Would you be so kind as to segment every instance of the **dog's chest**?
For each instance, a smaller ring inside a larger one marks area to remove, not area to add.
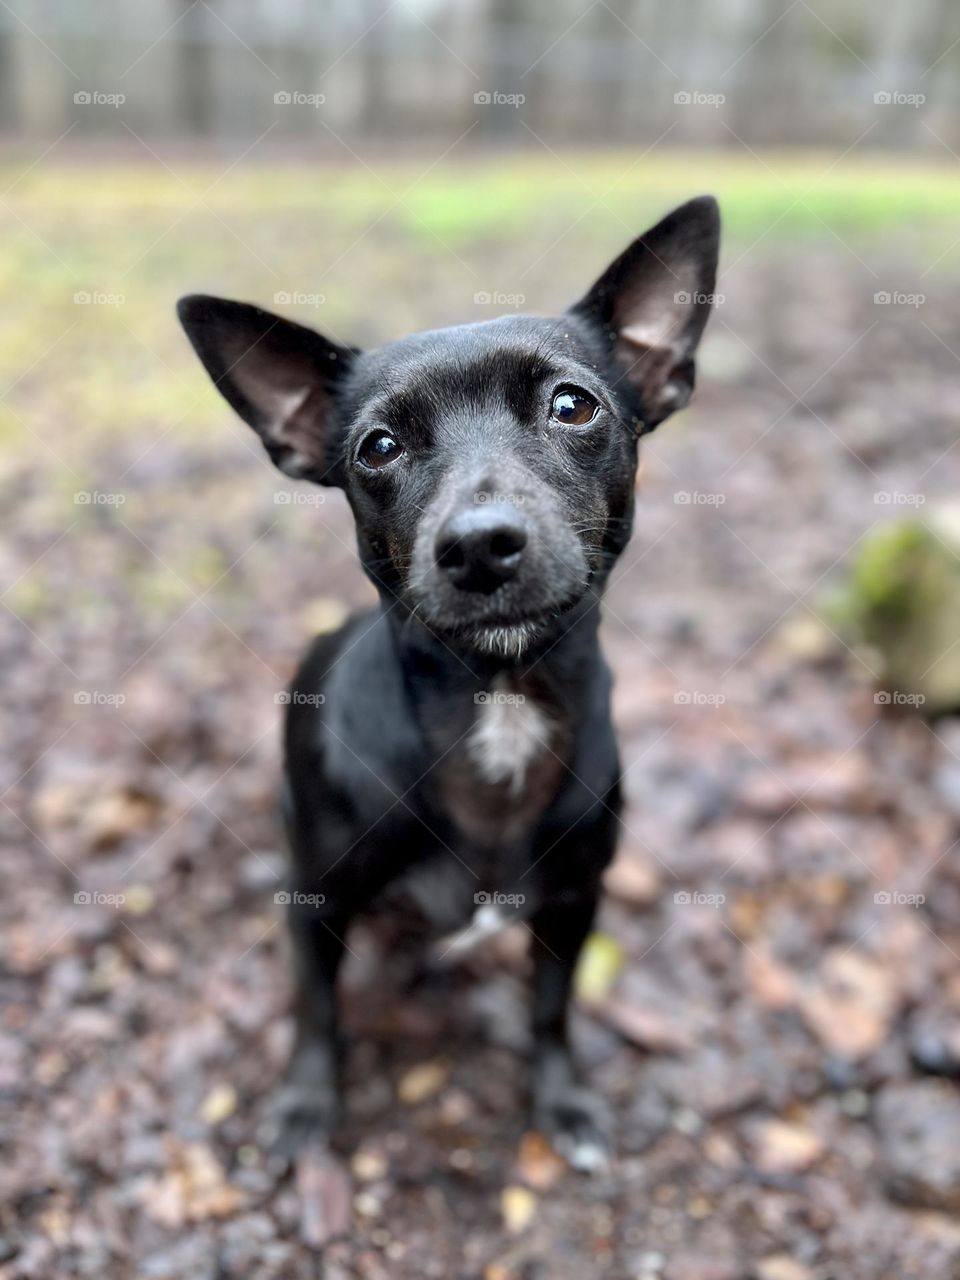
[[[441,764],[439,774],[441,801],[446,812],[465,838],[483,845],[522,840],[530,834],[562,783],[568,731],[556,710],[528,684],[499,677],[491,689],[477,695],[471,726]]]

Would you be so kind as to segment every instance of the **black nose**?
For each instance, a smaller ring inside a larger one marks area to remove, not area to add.
[[[501,504],[480,504],[460,510],[446,521],[438,534],[435,547],[436,562],[441,572],[459,589],[490,594],[515,574],[527,541],[527,532],[522,518],[514,508]]]

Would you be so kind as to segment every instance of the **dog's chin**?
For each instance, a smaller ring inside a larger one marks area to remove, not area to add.
[[[544,628],[542,623],[524,621],[508,624],[480,626],[461,635],[461,642],[465,641],[478,652],[491,656],[506,658],[521,658],[542,632]]]
[[[566,617],[584,597],[581,593],[537,613],[524,616],[507,614],[488,619],[481,618],[467,619],[455,617],[420,615],[432,631],[451,648],[459,648],[488,656],[506,659],[520,659],[532,648],[545,639],[552,639],[564,623]]]

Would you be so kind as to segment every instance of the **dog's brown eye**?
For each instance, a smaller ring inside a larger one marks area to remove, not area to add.
[[[373,469],[380,469],[399,458],[405,452],[399,442],[388,433],[384,432],[376,432],[365,440],[359,452],[359,459],[364,466]]]
[[[557,393],[553,400],[551,414],[555,420],[566,425],[581,426],[588,425],[593,419],[598,409],[596,402],[584,393],[568,388]]]

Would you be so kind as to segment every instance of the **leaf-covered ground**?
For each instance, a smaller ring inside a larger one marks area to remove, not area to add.
[[[357,569],[343,499],[285,484],[209,391],[170,318],[176,292],[209,287],[270,303],[274,291],[329,292],[330,304],[292,303],[286,313],[376,337],[477,313],[476,291],[524,293],[531,310],[575,296],[627,236],[620,219],[557,239],[585,204],[522,226],[478,225],[449,248],[452,223],[418,231],[394,213],[369,231],[371,192],[325,236],[306,200],[270,217],[268,191],[207,216],[169,179],[167,201],[116,185],[122,227],[94,173],[79,170],[51,196],[45,169],[14,191],[6,254],[14,304],[6,313],[0,638],[7,715],[0,747],[2,971],[0,975],[0,1276],[303,1277],[481,1277],[485,1280],[896,1280],[960,1275],[960,726],[878,704],[870,662],[816,621],[825,590],[871,525],[955,496],[960,481],[957,259],[946,238],[793,234],[745,224],[731,241],[694,407],[649,440],[635,537],[613,579],[606,624],[630,807],[593,950],[595,996],[577,1007],[574,1036],[588,1076],[616,1107],[618,1154],[611,1172],[587,1180],[562,1170],[524,1130],[525,938],[507,936],[460,971],[408,991],[362,926],[352,934],[343,995],[351,1042],[343,1148],[353,1173],[352,1236],[319,1260],[302,1242],[302,1196],[260,1146],[264,1107],[288,1045],[288,968],[277,891],[283,866],[277,802],[279,694],[308,638],[371,596]],[[704,183],[672,172],[651,214]],[[122,304],[69,302],[73,290],[125,295]],[[881,290],[923,293],[922,304],[874,303]],[[322,288],[315,263],[345,258]],[[314,264],[299,283],[289,262],[297,252]]]

